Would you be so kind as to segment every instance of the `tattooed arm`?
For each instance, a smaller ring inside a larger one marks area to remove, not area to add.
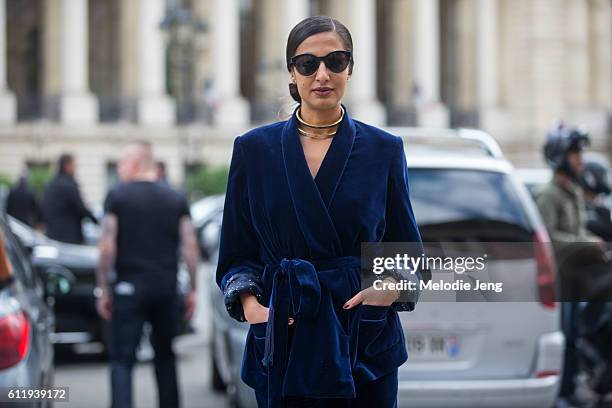
[[[182,256],[187,266],[190,277],[192,290],[190,294],[188,294],[185,300],[185,312],[187,319],[191,318],[195,309],[196,299],[197,277],[197,271],[199,260],[199,251],[196,237],[194,229],[190,219],[187,215],[180,218],[179,228]]]
[[[199,251],[195,232],[190,219],[188,216],[183,216],[180,220],[180,224],[179,229],[180,233],[181,251],[184,260],[187,266],[190,276],[192,288],[195,292],[197,282],[196,281],[196,276],[199,259]]]
[[[110,319],[112,302],[108,287],[108,276],[113,267],[115,261],[116,253],[117,221],[117,217],[112,214],[106,214],[102,221],[102,231],[99,243],[99,258],[98,267],[96,271],[96,282],[97,286],[96,290],[97,304],[97,309],[100,316],[106,320]]]

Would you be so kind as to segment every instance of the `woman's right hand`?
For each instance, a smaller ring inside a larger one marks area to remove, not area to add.
[[[242,294],[240,298],[243,308],[244,316],[248,323],[253,324],[262,323],[267,322],[270,309],[260,304],[255,296],[249,293],[246,294]]]
[[[249,293],[243,294],[240,298],[243,308],[244,316],[248,323],[252,324],[265,323],[268,321],[269,312],[269,308],[266,307],[260,304],[255,296]],[[288,323],[289,325],[293,324],[294,320],[293,318],[289,318]]]

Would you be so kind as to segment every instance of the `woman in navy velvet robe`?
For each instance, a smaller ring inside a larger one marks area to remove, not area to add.
[[[346,27],[330,17],[311,17],[300,22],[290,33],[287,46],[287,66],[291,76],[290,94],[300,104],[289,120],[255,129],[235,139],[225,202],[217,277],[229,314],[238,320],[250,322],[241,375],[244,382],[255,389],[259,407],[310,406],[393,407],[397,397],[397,368],[408,359],[405,342],[397,311],[412,310],[418,298],[418,291],[399,294],[395,291],[362,290],[360,272],[360,245],[364,242],[421,242],[409,198],[407,170],[402,140],[379,129],[352,119],[340,103],[353,67],[352,40]],[[420,273],[401,277],[397,271],[392,279],[420,279]]]

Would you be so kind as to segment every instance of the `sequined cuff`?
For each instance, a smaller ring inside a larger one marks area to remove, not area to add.
[[[397,312],[402,312],[407,311],[409,312],[414,310],[416,305],[414,302],[401,302],[397,301],[391,305],[391,309]]]
[[[392,270],[386,272],[383,279],[386,278],[391,278],[396,282],[409,283],[410,286],[416,288],[413,290],[406,289],[404,290],[400,290],[400,296],[397,301],[392,304],[391,308],[397,312],[406,311],[413,311],[420,296],[421,291],[420,284],[422,277],[422,272],[417,270],[414,274],[410,271],[398,270]]]
[[[241,294],[249,293],[257,297],[260,302],[262,298],[262,287],[259,278],[254,274],[246,272],[240,272],[242,273],[237,273],[227,280],[224,289],[224,302],[229,315],[233,318],[241,322],[245,322],[246,320],[244,316],[242,305],[240,298]]]

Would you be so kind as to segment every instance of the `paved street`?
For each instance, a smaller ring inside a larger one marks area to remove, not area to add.
[[[217,394],[213,394],[209,387],[209,356],[206,336],[201,334],[187,335],[177,341],[176,345],[181,395],[183,406],[187,408],[204,407],[222,407],[224,403],[223,397]],[[110,388],[109,379],[110,373],[107,363],[98,359],[87,357],[80,361],[64,362],[58,362],[55,383],[59,386],[70,386],[70,407],[84,407],[93,408],[110,406]],[[157,407],[157,400],[153,367],[151,363],[139,363],[134,370],[134,380],[135,406],[146,408]]]
[[[183,406],[187,408],[194,407],[202,408],[215,407],[222,407],[224,403],[221,395],[212,393],[209,387],[209,356],[206,336],[199,334],[185,336],[176,342],[176,347],[178,358],[178,366],[181,395]],[[108,366],[104,361],[90,357],[81,357],[79,361],[63,362],[58,362],[55,383],[59,386],[70,386],[70,402],[67,406],[93,408],[110,406],[110,389],[109,378],[110,374]],[[153,367],[151,363],[139,363],[134,371],[134,387],[136,407],[148,408],[157,406],[157,399]]]
[[[224,397],[220,394],[214,394],[209,387],[210,379],[208,339],[208,316],[207,311],[209,274],[211,270],[210,265],[203,265],[200,271],[200,302],[194,318],[196,333],[182,336],[175,341],[175,348],[178,358],[178,374],[180,383],[182,406],[186,408],[195,408],[224,407]],[[110,373],[108,364],[96,354],[81,354],[77,356],[60,355],[57,359],[55,385],[70,387],[70,402],[67,407],[105,408],[110,406]],[[157,397],[152,363],[138,363],[134,371],[134,394],[136,407],[149,408],[157,406]]]

